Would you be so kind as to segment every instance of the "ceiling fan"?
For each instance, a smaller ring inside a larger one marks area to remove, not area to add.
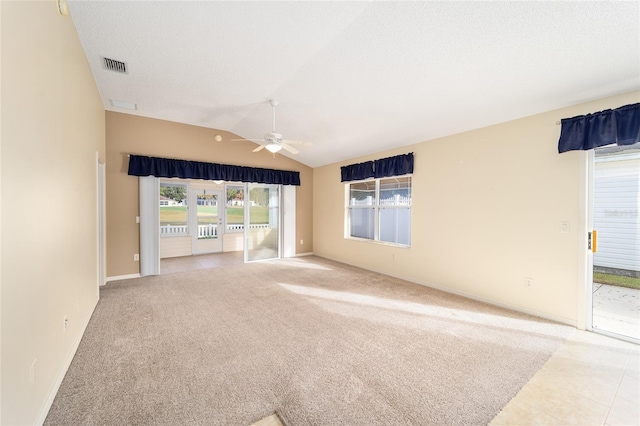
[[[260,146],[253,150],[253,152],[257,152],[265,148],[269,151],[274,154],[283,149],[293,154],[299,153],[299,150],[289,145],[309,146],[313,143],[286,139],[283,139],[282,134],[276,132],[275,127],[275,113],[278,102],[272,99],[269,102],[272,107],[273,113],[273,128],[272,132],[266,133],[264,134],[264,138],[260,139],[253,139],[249,138],[241,139],[233,139],[233,141],[240,141],[247,140],[260,143]]]

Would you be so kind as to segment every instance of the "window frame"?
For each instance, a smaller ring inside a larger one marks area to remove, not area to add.
[[[344,238],[350,240],[359,241],[404,248],[411,248],[411,220],[413,189],[413,174],[407,174],[403,175],[378,178],[370,178],[361,180],[345,182],[345,219]],[[405,244],[380,240],[380,211],[387,209],[400,209],[409,208],[409,225],[410,229],[409,234],[409,244]],[[408,204],[398,204],[396,205],[382,204],[380,196],[381,188],[381,181],[393,178],[399,179],[401,178],[409,178],[409,191],[410,195]],[[373,239],[354,236],[352,235],[351,220],[351,211],[354,209],[372,209],[374,216],[374,235]],[[366,182],[375,182],[375,189],[374,193],[375,201],[372,205],[351,205],[351,185]]]

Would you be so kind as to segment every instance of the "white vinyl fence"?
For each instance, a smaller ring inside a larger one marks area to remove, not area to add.
[[[411,205],[411,197],[405,196],[398,194],[392,196],[394,197],[384,198],[379,199],[379,205],[400,206]],[[373,206],[374,204],[373,196],[369,196],[363,199],[351,198],[350,206]]]

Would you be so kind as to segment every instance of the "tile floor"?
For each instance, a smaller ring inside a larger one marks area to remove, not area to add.
[[[243,264],[244,260],[244,251],[229,252],[210,254],[192,256],[169,258],[161,259],[160,265],[161,275],[180,272],[184,272],[192,270],[213,268],[225,265],[236,264]]]
[[[492,420],[491,425],[606,425],[611,426],[626,425],[640,425],[640,346],[587,331],[575,330],[572,334],[506,407]]]
[[[284,426],[277,414],[273,414],[252,424],[251,426]]]
[[[640,426],[640,346],[587,331],[574,330],[572,334],[535,375],[492,421],[490,425],[573,425]],[[243,263],[243,251],[166,259],[161,259],[161,273],[166,274]],[[256,423],[260,426],[276,426],[282,424],[274,414]]]

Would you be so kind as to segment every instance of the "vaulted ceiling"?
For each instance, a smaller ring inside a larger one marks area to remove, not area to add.
[[[272,129],[270,98],[279,100],[276,128],[285,138],[313,142],[313,147],[301,147],[296,160],[314,167],[502,122],[640,88],[640,2],[448,2],[356,2],[94,1],[70,0],[70,11],[104,104],[105,109],[229,131],[245,138],[260,138]],[[103,57],[126,62],[127,75],[103,68]],[[137,110],[114,107],[111,100],[135,103]],[[212,148],[233,142],[227,138],[219,142],[212,139]],[[270,155],[264,151],[249,155]]]

